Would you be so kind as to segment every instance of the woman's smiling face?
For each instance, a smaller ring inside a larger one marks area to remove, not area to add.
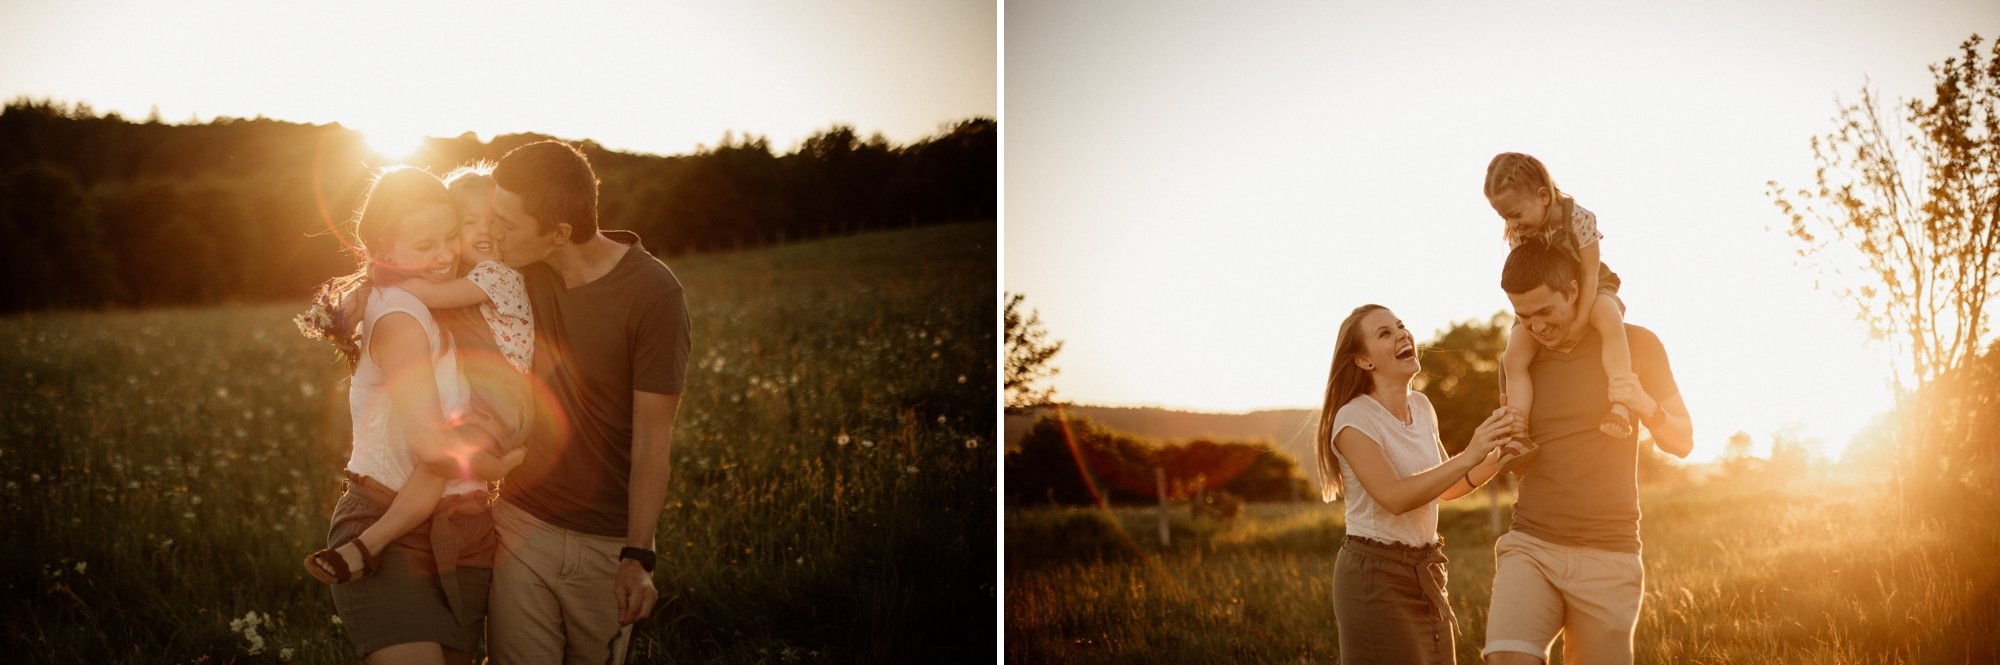
[[[1413,336],[1396,315],[1388,309],[1380,309],[1365,315],[1357,326],[1362,339],[1362,350],[1354,361],[1366,371],[1399,375],[1414,376],[1421,368]]]
[[[452,206],[440,204],[420,208],[409,213],[399,223],[396,238],[389,250],[378,255],[377,259],[395,269],[416,274],[435,282],[443,282],[456,278],[455,269],[459,246],[459,224]]]

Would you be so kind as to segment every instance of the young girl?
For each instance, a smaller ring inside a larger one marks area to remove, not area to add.
[[[469,452],[456,477],[472,476],[496,481],[525,457],[520,445],[526,434],[528,387],[526,378],[532,363],[532,314],[520,273],[498,262],[490,236],[490,167],[482,164],[455,170],[445,182],[456,223],[451,235],[457,249],[456,278],[441,282],[431,275],[409,277],[393,284],[429,308],[452,342],[453,360],[468,389],[466,407],[451,414],[448,426],[480,448]],[[416,473],[388,507],[388,511],[346,546],[314,553],[307,563],[308,571],[323,582],[337,584],[372,573],[368,557],[429,519],[443,491],[446,477],[433,473]],[[340,309],[352,313],[365,301],[366,289],[356,288],[340,304]],[[392,274],[377,270],[361,278],[365,283],[372,276],[393,280]],[[335,556],[344,562],[350,574],[343,580]]]
[[[1600,262],[1600,235],[1594,215],[1557,188],[1545,166],[1537,159],[1524,153],[1500,153],[1488,164],[1483,193],[1505,223],[1504,236],[1511,248],[1536,238],[1565,251],[1578,261],[1581,274],[1575,320],[1569,329],[1572,342],[1588,327],[1596,329],[1602,339],[1602,363],[1611,382],[1632,374],[1630,353],[1622,319],[1624,306],[1617,294],[1621,280]],[[1533,391],[1529,369],[1539,346],[1521,325],[1512,328],[1502,361],[1507,403],[1531,414]],[[1632,435],[1634,426],[1629,405],[1615,401],[1599,426],[1603,433],[1621,439]]]
[[[467,409],[467,389],[450,336],[443,334],[425,306],[399,284],[411,279],[446,283],[457,270],[459,223],[446,188],[433,176],[418,169],[396,168],[378,174],[354,222],[364,267],[322,287],[313,310],[298,320],[303,333],[332,342],[352,368],[349,398],[353,421],[352,453],[346,467],[349,485],[335,506],[328,538],[330,547],[307,558],[306,567],[315,577],[334,584],[333,598],[350,640],[363,658],[428,660],[469,658],[483,632],[485,599],[496,545],[484,479],[498,479],[520,461],[520,452],[497,457],[486,448],[494,444],[480,430],[454,426]]]

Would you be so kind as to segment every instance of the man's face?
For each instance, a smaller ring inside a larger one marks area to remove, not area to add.
[[[1520,322],[1544,348],[1554,348],[1566,338],[1575,311],[1576,291],[1574,281],[1568,293],[1558,292],[1545,285],[1539,285],[1532,290],[1519,294],[1511,293],[1507,294],[1516,315]]]
[[[544,260],[555,246],[557,237],[562,231],[560,227],[548,234],[539,234],[539,222],[527,212],[520,196],[502,187],[496,187],[493,194],[491,238],[498,251],[503,262],[517,268]]]

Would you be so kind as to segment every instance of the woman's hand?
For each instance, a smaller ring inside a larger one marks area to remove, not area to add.
[[[1503,405],[1495,410],[1483,423],[1476,428],[1467,446],[1467,452],[1483,457],[1496,450],[1503,444],[1526,434],[1525,422],[1516,409]]]

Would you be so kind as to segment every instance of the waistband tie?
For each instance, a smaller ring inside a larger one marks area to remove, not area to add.
[[[1445,566],[1447,560],[1443,553],[1443,537],[1433,544],[1419,547],[1378,541],[1360,536],[1349,535],[1344,538],[1343,546],[1364,554],[1386,560],[1405,568],[1415,577],[1438,617],[1451,627],[1454,637],[1459,633],[1454,612],[1448,603],[1445,587]]]

